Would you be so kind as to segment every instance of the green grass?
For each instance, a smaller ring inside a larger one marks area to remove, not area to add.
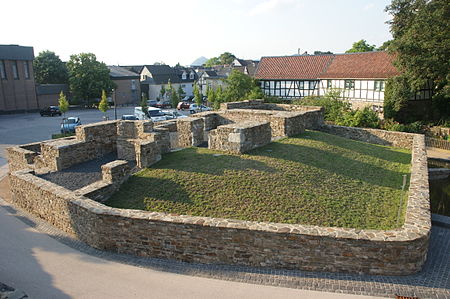
[[[106,204],[114,207],[145,210],[187,215],[240,219],[245,220],[375,229],[389,229],[403,225],[403,219],[397,224],[397,217],[401,198],[403,202],[400,213],[403,218],[407,197],[407,191],[401,191],[402,175],[409,173],[411,156],[410,152],[406,150],[359,142],[319,132],[309,131],[292,138],[285,138],[243,155],[233,155],[202,148],[190,148],[164,155],[163,159],[156,164],[133,175]]]

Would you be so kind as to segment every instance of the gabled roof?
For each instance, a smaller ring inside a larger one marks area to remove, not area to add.
[[[154,84],[167,84],[169,80],[173,83],[181,83],[181,80],[178,75],[176,71],[169,66],[167,65],[145,65],[144,67],[151,73],[153,80]]]
[[[108,66],[108,67],[110,71],[110,77],[113,79],[139,79],[140,77],[140,75],[127,69],[123,67],[117,66]]]
[[[325,72],[318,78],[327,79],[342,79],[346,78],[351,79],[383,79],[395,76],[400,74],[399,72],[393,64],[394,56],[384,51],[379,51],[377,52],[365,52],[357,53],[339,54],[335,55],[332,62]]]
[[[255,74],[255,78],[260,79],[314,79],[318,78],[325,72],[327,67],[331,62],[334,56],[332,55],[302,55],[300,56],[265,57],[262,57]]]
[[[129,66],[121,66],[121,67],[126,69],[130,71],[135,73],[140,74],[144,66],[145,65],[131,65]]]
[[[33,60],[34,58],[34,54],[33,47],[28,47],[16,45],[0,45],[0,59],[5,60]]]

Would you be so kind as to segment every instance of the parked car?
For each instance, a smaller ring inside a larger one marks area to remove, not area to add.
[[[156,106],[154,107],[165,109],[172,108],[171,102],[169,101],[160,101],[162,102],[157,102]]]
[[[151,107],[156,107],[156,106],[158,102],[155,100],[147,100],[147,105]]]
[[[188,116],[182,114],[175,110],[165,110],[167,111],[162,110],[162,111],[166,116],[167,119],[171,119],[184,118]]]
[[[167,120],[167,118],[165,114],[161,111],[161,109],[153,107],[148,107],[148,111],[146,115],[142,110],[142,107],[135,107],[134,114],[135,117],[139,120],[146,120],[150,119],[154,122],[162,121]]]
[[[179,110],[189,109],[191,104],[191,103],[183,101],[182,101],[178,103],[177,108]]]
[[[122,118],[120,119],[125,120],[137,120],[137,117],[134,115],[122,115]]]
[[[60,116],[62,115],[61,111],[60,111],[58,106],[50,106],[45,108],[41,110],[40,111],[40,115],[43,116],[45,115],[50,116],[58,115]]]
[[[70,117],[68,118],[64,118],[61,124],[61,132],[62,134],[67,133],[75,133],[75,127],[81,125],[81,121],[79,117]]]
[[[189,110],[191,114],[200,112],[205,111],[209,111],[213,110],[209,107],[203,105],[191,104],[189,108]]]

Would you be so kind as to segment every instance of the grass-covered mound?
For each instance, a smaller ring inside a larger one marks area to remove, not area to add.
[[[401,191],[402,175],[409,174],[411,155],[408,150],[370,144],[351,140],[320,132],[309,131],[293,138],[285,138],[243,155],[232,155],[203,148],[190,148],[164,155],[162,160],[150,168],[141,171],[131,177],[112,198],[108,200],[107,204],[114,207],[138,209],[179,214],[248,220],[360,228],[387,229],[397,227],[403,223],[403,216],[407,198],[407,191]],[[396,220],[401,214],[401,222]]]

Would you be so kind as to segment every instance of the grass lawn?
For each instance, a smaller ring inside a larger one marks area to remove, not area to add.
[[[407,198],[407,191],[401,191],[402,175],[409,174],[411,155],[408,150],[363,143],[320,132],[308,131],[303,134],[290,138],[285,138],[243,155],[233,155],[202,148],[190,148],[164,155],[162,160],[150,168],[140,171],[123,184],[118,192],[108,200],[107,205],[120,208],[138,209],[179,214],[249,220],[373,229],[391,229],[402,225]],[[403,202],[400,213],[401,221],[397,223],[400,201]]]

